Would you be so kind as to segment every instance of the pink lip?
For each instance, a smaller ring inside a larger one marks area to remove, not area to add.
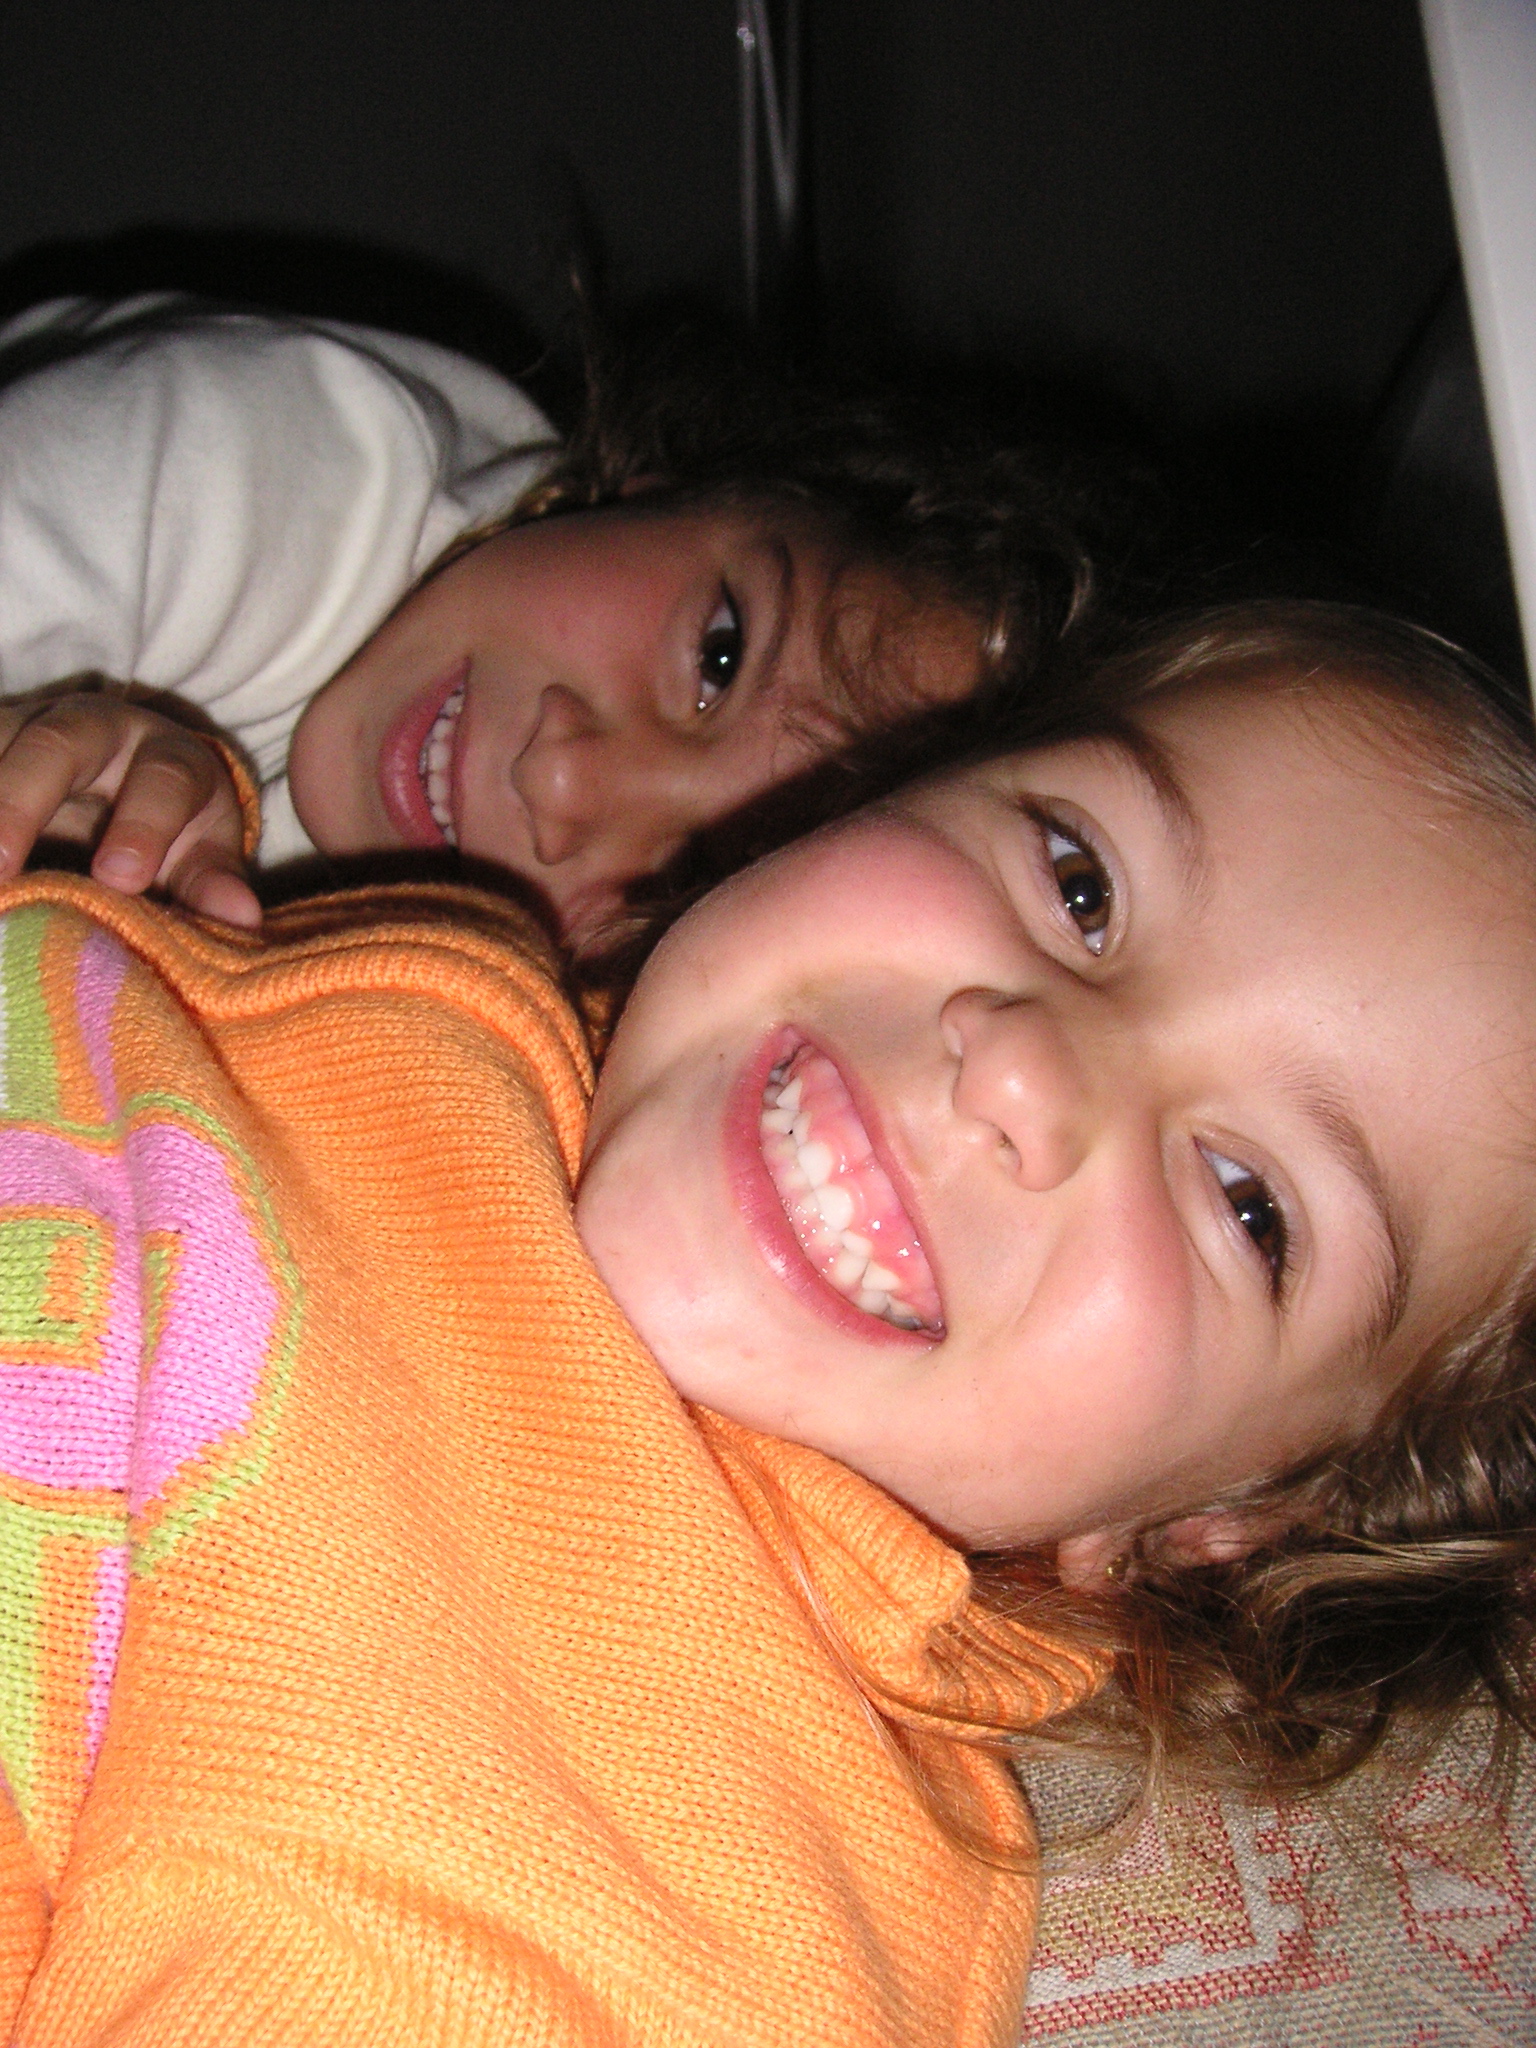
[[[767,1266],[789,1291],[838,1330],[864,1342],[927,1350],[935,1341],[931,1333],[907,1331],[855,1307],[814,1269],[802,1248],[767,1169],[761,1147],[762,1096],[772,1069],[799,1045],[813,1042],[791,1027],[775,1032],[746,1067],[732,1092],[724,1122],[728,1181],[739,1211]],[[877,1158],[906,1206],[906,1197],[877,1130],[845,1069],[839,1068],[869,1134]]]
[[[388,819],[407,847],[442,848],[449,843],[432,814],[420,779],[419,764],[422,747],[446,701],[467,680],[470,664],[467,656],[412,699],[389,727],[379,750],[378,777],[380,795]],[[454,751],[453,802],[457,813],[459,777],[458,749]]]

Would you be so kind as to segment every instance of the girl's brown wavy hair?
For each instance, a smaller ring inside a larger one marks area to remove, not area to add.
[[[1531,1245],[1492,1293],[1443,1336],[1362,1440],[1328,1445],[1222,1499],[1188,1507],[1236,1513],[1260,1536],[1246,1557],[1191,1566],[1164,1526],[1145,1529],[1097,1590],[1065,1587],[1042,1552],[980,1555],[972,1561],[982,1607],[1099,1647],[1113,1659],[1113,1681],[1082,1708],[1030,1736],[1138,1762],[1147,1794],[1180,1777],[1242,1785],[1275,1798],[1318,1790],[1345,1778],[1397,1733],[1420,1755],[1474,1702],[1492,1711],[1495,1769],[1510,1765],[1520,1733],[1536,1732],[1536,1216]],[[1479,663],[1434,635],[1362,608],[1270,601],[1235,605],[1158,625],[1097,669],[1087,687],[1078,731],[1134,730],[1136,705],[1162,690],[1215,681],[1354,702],[1360,731],[1435,800],[1497,822],[1525,878],[1511,901],[1536,901],[1536,753],[1528,706]],[[1016,742],[1004,729],[982,751],[1012,751]],[[977,1653],[996,1657],[995,1635]]]
[[[1147,1527],[1097,1589],[1063,1585],[1048,1550],[981,1554],[970,1560],[981,1611],[1103,1653],[1114,1675],[1095,1698],[1044,1727],[956,1728],[960,1740],[1064,1745],[1138,1767],[1143,1802],[1182,1779],[1230,1783],[1275,1799],[1320,1790],[1345,1778],[1395,1736],[1420,1755],[1471,1705],[1492,1710],[1495,1778],[1511,1764],[1520,1732],[1536,1736],[1536,1217],[1530,1251],[1420,1364],[1361,1441],[1330,1444],[1220,1500],[1186,1506],[1244,1515],[1260,1537],[1245,1557],[1192,1566],[1165,1527]],[[1536,898],[1536,751],[1528,704],[1480,663],[1433,634],[1359,606],[1262,599],[1162,621],[1098,660],[1066,640],[1022,688],[939,710],[872,738],[795,789],[767,798],[754,823],[734,820],[715,849],[706,837],[614,960],[616,989],[681,908],[745,861],[912,778],[1035,748],[1114,734],[1137,746],[1136,706],[1163,690],[1215,682],[1352,704],[1360,734],[1437,802],[1496,822]],[[983,1625],[953,1649],[980,1673],[998,1663],[1007,1632]],[[997,1853],[932,1782],[933,1805],[953,1834],[983,1854]],[[902,1747],[901,1704],[865,1687]]]
[[[1248,1554],[1221,1563],[1189,1564],[1170,1525],[1145,1528],[1098,1588],[1064,1585],[1048,1549],[980,1554],[970,1560],[981,1613],[1103,1653],[1113,1677],[1092,1700],[1042,1727],[957,1725],[959,1740],[1073,1747],[1138,1767],[1142,1804],[1180,1780],[1232,1784],[1274,1799],[1318,1791],[1347,1777],[1393,1737],[1395,1755],[1422,1755],[1469,1706],[1492,1711],[1494,1779],[1511,1765],[1520,1733],[1536,1736],[1536,1216],[1530,1249],[1428,1354],[1362,1440],[1321,1445],[1306,1459],[1213,1501],[1189,1503],[1178,1518],[1208,1509],[1245,1518],[1258,1537]],[[1356,710],[1359,733],[1435,801],[1497,823],[1536,900],[1536,756],[1528,705],[1479,663],[1431,633],[1359,607],[1269,600],[1236,604],[1160,623],[1096,664],[1048,664],[1037,686],[1004,703],[959,705],[871,743],[857,759],[825,771],[801,822],[833,816],[913,775],[1111,732],[1137,745],[1136,706],[1158,692],[1208,681],[1317,697]],[[998,1856],[902,1732],[902,1704],[865,1685],[945,1827],[981,1855]],[[979,1677],[1007,1660],[1007,1633],[983,1622],[949,1647]],[[785,835],[782,810],[763,823],[761,851]]]

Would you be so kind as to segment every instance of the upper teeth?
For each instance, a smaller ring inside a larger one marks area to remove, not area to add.
[[[432,817],[450,845],[457,846],[457,835],[451,808],[451,784],[456,722],[465,700],[465,686],[462,682],[453,690],[439,711],[421,747],[418,763],[418,770]]]
[[[793,1217],[813,1226],[819,1222],[837,1243],[837,1253],[822,1275],[855,1306],[906,1330],[925,1329],[923,1319],[899,1293],[902,1277],[877,1263],[870,1240],[851,1230],[856,1204],[850,1191],[833,1178],[835,1162],[830,1146],[810,1136],[811,1118],[800,1110],[801,1084],[798,1077],[785,1083],[785,1063],[773,1069],[764,1092],[760,1126],[765,1152],[779,1154],[781,1164],[775,1178]]]

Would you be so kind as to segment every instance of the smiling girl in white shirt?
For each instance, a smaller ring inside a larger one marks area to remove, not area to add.
[[[154,299],[106,309],[72,301],[23,318],[0,344],[61,346],[63,357],[0,388],[0,696],[0,877],[18,871],[40,833],[94,842],[95,876],[131,893],[156,883],[191,906],[241,924],[260,920],[245,861],[384,852],[457,853],[521,877],[568,939],[591,938],[637,880],[665,866],[696,832],[836,752],[853,737],[968,692],[1027,687],[1041,656],[1082,611],[1092,577],[1065,500],[1032,456],[916,426],[899,407],[816,395],[706,367],[647,377],[607,367],[568,448],[523,394],[490,371],[427,344],[330,323],[274,319]],[[88,689],[55,687],[88,671]]]

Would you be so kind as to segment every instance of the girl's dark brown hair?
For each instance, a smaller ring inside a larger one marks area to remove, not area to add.
[[[966,400],[905,384],[848,383],[792,372],[717,328],[682,321],[620,336],[585,315],[577,322],[585,369],[583,406],[559,458],[502,520],[463,536],[431,573],[504,526],[606,506],[715,506],[775,518],[821,541],[836,568],[871,567],[887,572],[915,606],[942,605],[965,615],[977,633],[979,696],[1006,694],[1097,616],[1155,493],[1147,473],[1124,457],[1089,456],[1043,431],[1007,438]],[[841,660],[831,646],[832,679],[849,740],[883,729],[900,718],[907,693],[882,690],[882,662]],[[887,648],[900,681],[899,617]]]

